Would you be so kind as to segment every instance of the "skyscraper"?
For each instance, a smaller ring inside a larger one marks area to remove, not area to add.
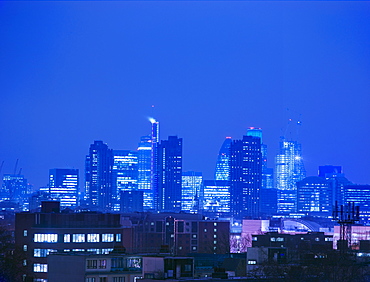
[[[331,199],[332,195],[329,184],[327,180],[321,177],[311,176],[312,177],[307,177],[297,183],[297,212],[302,212],[306,213],[310,215],[323,216],[329,216],[332,211],[332,206]]]
[[[202,172],[187,171],[182,173],[182,191],[181,210],[190,212],[195,213],[199,211],[199,202],[201,195],[201,190],[203,181]]]
[[[79,185],[79,169],[59,169],[55,168],[49,170],[49,189],[48,193],[50,198],[60,201],[60,207],[73,207],[77,205],[77,201]]]
[[[202,207],[204,214],[211,216],[229,215],[230,211],[230,188],[229,181],[225,180],[204,180],[203,185],[203,189],[202,196],[203,200]]]
[[[275,184],[278,191],[278,212],[284,213],[295,212],[297,207],[297,188],[296,183],[304,178],[305,178],[305,171],[302,158],[301,145],[296,141],[288,141],[284,138],[282,138],[280,144],[280,149],[279,153],[276,157],[275,162]]]
[[[181,196],[182,174],[182,138],[178,138],[177,136],[169,136],[168,140],[162,140],[157,146],[155,187],[157,187],[155,196],[157,205],[156,209],[160,211],[181,211]]]
[[[19,205],[22,210],[27,210],[29,202],[28,199],[28,195],[31,193],[28,190],[28,186],[27,179],[23,175],[15,174],[3,174],[3,185],[0,193],[1,197],[0,201],[4,201],[6,200],[20,204]]]
[[[262,171],[262,164],[261,141],[260,137],[250,136],[243,136],[243,140],[234,140],[230,147],[230,202],[231,212],[234,217],[241,218],[245,216],[251,217],[255,217],[259,216],[260,195]]]
[[[122,191],[132,191],[138,189],[138,159],[136,151],[122,150],[113,150],[112,184],[113,196],[114,200],[114,210],[119,211],[120,209],[120,196]]]
[[[105,211],[110,211],[113,207],[113,199],[114,193],[112,187],[112,168],[113,164],[112,149],[109,149],[108,146],[101,141],[94,141],[94,144],[90,145],[89,153],[86,157],[85,170],[85,199],[88,205],[93,209]]]
[[[228,181],[230,172],[229,171],[230,148],[232,141],[231,137],[226,137],[220,149],[217,160],[215,172],[215,180],[224,180]]]
[[[151,162],[152,154],[152,143],[151,136],[143,136],[140,140],[137,150],[138,162],[138,190],[143,191],[143,201],[144,210],[149,210],[154,208],[154,197],[151,182],[151,168],[152,160]]]

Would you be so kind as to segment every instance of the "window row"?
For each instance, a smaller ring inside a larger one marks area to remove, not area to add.
[[[66,243],[74,242],[75,243],[82,243],[87,242],[91,243],[100,242],[121,242],[122,238],[121,234],[111,234],[107,233],[105,234],[64,234],[63,237],[63,242]],[[45,243],[57,243],[58,241],[58,234],[34,234],[34,242]]]

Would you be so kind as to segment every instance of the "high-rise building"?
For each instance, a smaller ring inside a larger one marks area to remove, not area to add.
[[[153,205],[154,209],[158,208],[160,204],[158,201],[159,200],[158,196],[160,187],[158,186],[160,181],[158,178],[158,152],[159,136],[159,121],[158,121],[153,118],[148,118],[151,123],[151,140],[150,138],[151,146],[151,188],[153,195]]]
[[[135,190],[131,190],[133,191],[121,191],[120,194],[120,211],[124,213],[139,212],[143,212],[143,191]]]
[[[138,164],[138,190],[143,191],[143,201],[144,210],[149,210],[154,209],[154,197],[151,182],[151,173],[152,143],[151,136],[143,136],[140,140],[137,150]]]
[[[193,213],[199,212],[200,206],[199,204],[200,202],[203,179],[202,172],[187,171],[182,173],[182,191],[181,210]]]
[[[85,199],[90,208],[95,210],[108,211],[112,210],[113,204],[114,192],[112,188],[112,168],[113,164],[112,149],[109,149],[108,146],[101,141],[94,141],[94,144],[90,145],[89,155],[86,156],[85,171]]]
[[[203,185],[202,200],[202,207],[204,214],[207,214],[211,216],[225,216],[229,215],[230,211],[230,186],[229,181],[225,180],[204,180]]]
[[[114,193],[113,198],[115,199],[114,204],[114,211],[120,211],[120,199],[121,191],[130,191],[138,189],[138,160],[136,151],[122,150],[113,150],[113,156],[112,179],[112,188]]]
[[[262,172],[262,164],[261,141],[260,137],[250,136],[243,136],[243,140],[234,140],[230,147],[230,206],[232,215],[237,218],[241,218],[245,216],[252,217],[258,217],[260,212],[260,196]]]
[[[247,129],[247,136],[253,136],[257,137],[261,139],[262,168],[261,188],[260,199],[260,208],[261,214],[265,216],[274,214],[277,210],[277,192],[274,188],[273,181],[273,169],[267,167],[267,145],[263,143],[263,139],[262,128],[251,127]]]
[[[78,193],[79,187],[79,169],[59,169],[55,168],[49,170],[49,184],[48,191],[49,199],[57,200],[60,201],[60,207],[75,207],[77,204]]]
[[[181,196],[182,174],[182,138],[178,138],[177,136],[169,136],[168,140],[162,140],[157,146],[155,180],[156,192],[155,196],[157,205],[155,209],[162,211],[181,211]]]
[[[27,181],[23,175],[15,174],[3,174],[3,184],[0,195],[1,196],[0,201],[9,201],[14,202],[19,204],[21,210],[28,210],[29,201],[28,197],[30,193],[29,188]]]
[[[283,137],[280,143],[280,148],[279,153],[276,157],[275,162],[275,184],[278,191],[278,212],[283,213],[296,212],[297,202],[297,188],[296,183],[304,178],[305,178],[305,171],[302,158],[301,145],[296,141],[288,141]]]
[[[229,179],[229,174],[230,174],[229,170],[230,146],[232,142],[232,141],[231,137],[226,137],[226,138],[221,147],[218,155],[215,172],[215,180],[224,180],[228,181]]]
[[[297,212],[301,212],[306,213],[310,215],[323,216],[329,216],[332,211],[332,195],[329,183],[326,179],[321,177],[311,176],[312,177],[307,177],[297,183]]]

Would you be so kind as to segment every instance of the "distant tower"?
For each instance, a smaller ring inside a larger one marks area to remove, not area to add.
[[[112,210],[114,193],[112,187],[112,170],[113,162],[112,149],[109,149],[108,146],[101,141],[94,141],[89,150],[89,155],[86,156],[85,171],[85,199],[92,209],[104,211],[108,211]]]
[[[202,173],[200,172],[188,171],[190,172],[182,172],[182,192],[181,209],[188,212],[195,213],[199,212],[199,200],[201,192],[202,184],[203,180]]]
[[[79,186],[79,169],[59,169],[55,168],[49,170],[49,197],[56,200],[60,201],[60,207],[74,207],[77,205],[77,201]]]
[[[218,155],[215,172],[215,180],[224,180],[228,181],[230,172],[229,171],[229,166],[230,150],[230,146],[232,142],[232,141],[231,137],[226,137],[225,141],[223,143]]]
[[[138,162],[138,190],[143,191],[143,201],[144,210],[154,209],[154,202],[153,196],[154,198],[151,182],[152,171],[151,173],[152,165],[152,140],[151,136],[143,136],[140,140],[137,150]]]
[[[19,204],[21,209],[23,210],[27,210],[29,202],[28,199],[29,192],[28,189],[27,179],[25,179],[23,175],[11,174],[4,174],[3,177],[3,186],[0,193],[1,197],[0,201],[8,200]]]
[[[260,210],[260,192],[261,188],[262,166],[261,140],[259,137],[251,136],[243,136],[243,140],[234,140],[230,147],[230,204],[231,212],[234,217],[241,218],[245,216],[254,218],[259,216]]]
[[[311,176],[312,177],[307,177],[297,183],[297,212],[301,212],[306,213],[310,215],[323,216],[329,216],[332,211],[332,196],[329,183],[327,180],[321,177]]]
[[[282,138],[280,144],[280,148],[279,153],[276,157],[275,162],[275,184],[278,191],[278,212],[283,213],[296,212],[296,204],[297,192],[296,183],[304,178],[305,178],[305,171],[302,158],[301,145],[296,141],[288,141],[284,138]]]
[[[114,205],[115,203],[114,210],[116,211],[120,211],[120,196],[122,191],[129,191],[138,190],[138,159],[136,151],[124,150],[113,150],[112,186],[113,190],[113,197],[115,198]]]
[[[160,194],[158,183],[159,183],[158,176],[158,149],[157,149],[159,142],[159,122],[153,118],[148,118],[151,123],[151,177],[151,188],[153,195],[153,207],[158,207],[160,204],[157,202],[158,198],[156,195]]]
[[[182,166],[182,138],[178,138],[177,136],[169,136],[168,140],[162,140],[157,146],[156,176],[155,181],[156,179],[155,187],[157,187],[156,200],[157,206],[157,210],[162,211],[181,211]]]

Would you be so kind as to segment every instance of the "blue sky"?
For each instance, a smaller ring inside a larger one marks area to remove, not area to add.
[[[319,165],[342,165],[347,178],[356,183],[370,183],[369,114],[370,98],[370,2],[264,2],[211,2],[207,1],[143,2],[47,2],[39,1],[23,2],[1,1],[0,6],[0,161],[4,161],[3,173],[12,173],[17,158],[24,175],[38,188],[48,182],[48,169],[69,167],[80,168],[82,180],[84,159],[93,140],[102,140],[114,149],[136,149],[140,137],[149,133],[150,127],[147,117],[153,115],[161,122],[161,139],[175,134],[184,139],[184,170],[202,171],[207,179],[212,178],[218,151],[225,137],[241,138],[249,126],[261,127],[264,132],[264,141],[268,146],[270,167],[277,152],[279,139],[290,118],[302,121],[298,138],[302,145],[307,175],[315,175]]]

